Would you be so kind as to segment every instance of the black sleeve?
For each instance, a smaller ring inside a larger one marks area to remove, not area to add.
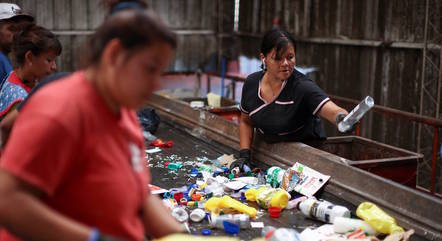
[[[25,101],[20,102],[17,107],[16,109],[20,112],[23,107],[26,103],[29,98],[37,91],[42,87],[51,82],[61,79],[66,76],[70,75],[70,72],[59,72],[50,75],[44,78],[35,86],[24,100]]]
[[[248,114],[252,111],[253,106],[256,105],[257,93],[257,85],[259,85],[259,82],[262,77],[263,73],[260,71],[249,75],[243,85],[241,98],[240,107],[241,112]]]
[[[326,103],[330,100],[326,93],[313,81],[306,79],[308,80],[304,80],[302,84],[303,86],[304,95],[303,99],[307,106],[309,111],[312,115],[316,115],[320,110],[323,106]]]

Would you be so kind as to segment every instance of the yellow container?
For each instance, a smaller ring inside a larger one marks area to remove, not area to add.
[[[205,203],[204,208],[211,212],[215,212],[220,209],[233,209],[239,212],[247,214],[252,218],[256,216],[257,210],[254,208],[248,206],[234,199],[233,199],[229,196],[224,196],[220,198],[216,197],[211,198]]]
[[[290,195],[285,190],[278,188],[278,189],[267,187],[265,186],[258,189],[250,189],[245,192],[245,196],[248,201],[253,201],[258,203],[261,207],[266,209],[270,207],[279,207],[282,209],[286,207],[290,198]]]

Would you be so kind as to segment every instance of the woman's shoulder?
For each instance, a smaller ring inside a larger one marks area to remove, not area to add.
[[[253,73],[252,73],[247,76],[246,81],[247,83],[247,81],[252,82],[259,82],[262,77],[264,73],[263,71],[258,71]]]

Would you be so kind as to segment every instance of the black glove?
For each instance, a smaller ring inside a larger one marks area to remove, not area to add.
[[[231,164],[229,168],[230,168],[231,173],[238,174],[236,173],[243,172],[247,172],[251,171],[252,167],[251,160],[251,153],[250,149],[241,149],[239,153],[239,158],[233,162]]]
[[[251,153],[250,149],[241,149],[239,153],[239,158],[241,159],[245,159],[246,161],[250,161],[251,157]]]

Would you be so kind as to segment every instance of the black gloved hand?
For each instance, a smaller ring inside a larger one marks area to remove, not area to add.
[[[239,158],[241,159],[245,159],[246,161],[250,161],[251,157],[251,153],[250,149],[241,149],[239,153]]]
[[[251,160],[251,153],[250,149],[241,149],[239,153],[239,158],[233,162],[231,164],[229,168],[230,168],[231,173],[233,173],[235,174],[239,172],[246,172],[251,171],[252,167]]]

